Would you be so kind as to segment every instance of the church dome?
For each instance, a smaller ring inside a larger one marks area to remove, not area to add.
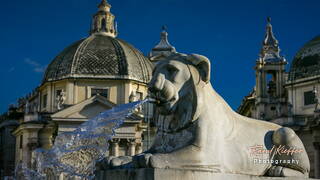
[[[320,36],[318,36],[313,39],[305,44],[298,52],[294,58],[291,67],[289,75],[289,80],[294,80],[311,77],[315,76],[320,75]]]
[[[95,33],[85,39],[79,40],[63,50],[49,65],[44,76],[43,82],[54,81],[69,78],[92,78],[115,79],[124,79],[135,80],[141,82],[146,83],[150,80],[152,71],[152,64],[142,53],[126,42],[122,40],[102,34]]]

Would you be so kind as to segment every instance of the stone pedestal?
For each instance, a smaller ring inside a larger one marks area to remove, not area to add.
[[[187,170],[166,169],[148,169],[129,169],[117,170],[97,171],[95,180],[224,180],[222,179],[229,180],[312,180],[308,178],[294,177],[288,177],[284,178],[280,177],[264,177],[244,175],[230,174],[224,174],[216,173],[205,171]]]

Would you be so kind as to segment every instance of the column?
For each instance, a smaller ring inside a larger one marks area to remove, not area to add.
[[[112,139],[111,142],[111,156],[117,156],[115,157],[119,156],[119,145],[120,139]]]
[[[65,91],[66,95],[66,99],[65,104],[74,104],[74,82],[70,81],[68,81],[66,87],[66,93]]]
[[[282,89],[281,84],[281,70],[277,71],[276,71],[275,77],[276,81],[276,97],[279,98],[281,97],[281,87]]]
[[[124,100],[123,98],[123,103],[128,103],[129,102],[129,98],[131,91],[132,88],[130,87],[132,87],[130,83],[125,83],[124,88],[124,98],[123,96]]]
[[[143,152],[142,146],[142,143],[140,143],[136,145],[136,152],[134,153],[139,154]]]
[[[314,161],[314,166],[315,178],[318,178],[316,179],[320,178],[320,142],[313,142],[314,148],[315,148]]]
[[[127,139],[128,143],[127,142],[128,148],[128,153],[126,153],[130,156],[134,156],[136,153],[135,154],[136,149],[135,151],[136,147],[135,149],[136,144],[135,139]]]
[[[257,69],[256,72],[256,93],[259,98],[261,95],[261,71]]]
[[[52,84],[49,84],[47,87],[47,91],[46,89],[47,93],[47,97],[46,110],[50,112],[52,112],[52,103],[53,105],[52,100],[53,99],[52,96],[53,95],[52,88]]]
[[[263,69],[262,76],[262,88],[261,86],[262,90],[262,97],[265,98],[267,94],[267,84],[266,73]],[[264,103],[264,100],[263,101]]]
[[[64,174],[62,172],[59,176],[58,180],[64,180]]]
[[[32,169],[36,169],[37,163],[36,155],[34,151],[35,149],[39,147],[38,138],[36,137],[30,137],[32,138],[28,138],[28,144],[27,142],[28,150],[29,154],[28,167]]]

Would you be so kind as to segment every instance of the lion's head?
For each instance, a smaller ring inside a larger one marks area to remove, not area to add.
[[[200,95],[197,90],[204,87],[210,80],[210,61],[204,56],[194,54],[190,55],[180,54],[175,54],[158,63],[153,72],[153,77],[149,84],[149,90],[151,94],[151,97],[157,100],[157,112],[162,115],[174,117],[170,125],[172,129],[183,128],[180,126],[184,126],[189,122],[195,120],[195,117],[199,104],[198,100]]]

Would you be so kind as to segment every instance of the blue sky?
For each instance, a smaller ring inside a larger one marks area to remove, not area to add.
[[[132,44],[146,54],[158,43],[161,26],[165,24],[168,28],[170,42],[176,47],[177,51],[185,53],[197,53],[207,56],[212,62],[212,83],[214,87],[235,110],[239,106],[243,97],[248,94],[255,84],[255,77],[253,68],[259,52],[265,31],[266,17],[271,16],[275,35],[279,41],[282,53],[290,63],[297,50],[305,43],[320,33],[319,13],[320,1],[316,0],[227,0],[220,1],[210,0],[199,0],[195,1],[187,0],[108,0],[112,7],[111,11],[115,15],[118,23],[119,37]],[[73,42],[88,35],[92,15],[96,12],[99,0],[56,0],[52,1],[44,0],[21,0],[7,1],[2,0],[0,8],[1,23],[0,28],[0,51],[1,55],[0,68],[1,86],[0,91],[1,97],[0,112],[6,111],[8,105],[16,102],[17,98],[25,95],[40,84],[45,68],[58,53]]]

